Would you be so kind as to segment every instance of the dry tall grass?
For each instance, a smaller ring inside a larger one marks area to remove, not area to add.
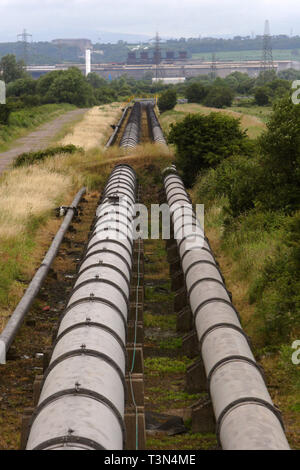
[[[74,128],[61,140],[61,145],[66,145],[71,144],[83,147],[86,150],[101,146],[105,144],[109,134],[112,130],[110,125],[115,123],[119,116],[124,105],[121,103],[114,103],[105,105],[94,107],[87,112],[84,117],[79,123],[75,124]]]
[[[104,148],[93,148],[84,153],[60,154],[28,167],[22,167],[6,172],[0,179],[0,331],[4,326],[11,313],[23,294],[25,285],[19,282],[18,278],[30,280],[41,260],[45,251],[60,223],[53,216],[53,209],[61,204],[67,205],[71,203],[73,197],[77,190],[84,185],[90,190],[101,188],[115,164],[122,162],[131,164],[136,170],[154,162],[164,167],[172,160],[173,156],[169,149],[160,145],[146,144],[128,152],[122,151],[117,147],[104,151]],[[35,243],[39,235],[43,232],[43,245]],[[82,147],[82,141],[77,142]]]

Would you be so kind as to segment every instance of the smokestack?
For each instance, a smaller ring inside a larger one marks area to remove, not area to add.
[[[91,74],[91,51],[90,49],[86,49],[86,75],[87,77],[90,72]]]

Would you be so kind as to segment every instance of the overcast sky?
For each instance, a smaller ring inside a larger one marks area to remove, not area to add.
[[[99,36],[105,38],[104,32],[140,34],[153,36],[157,29],[163,37],[183,37],[241,35],[262,34],[265,19],[270,19],[271,33],[276,34],[290,34],[292,28],[295,35],[300,33],[300,15],[299,0],[141,0],[0,0],[0,17],[1,21],[0,36],[0,41],[15,41],[16,35],[26,28],[33,36],[33,40],[48,40],[60,37],[86,37],[95,41]]]

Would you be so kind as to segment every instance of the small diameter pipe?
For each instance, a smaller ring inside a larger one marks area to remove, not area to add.
[[[0,364],[6,364],[6,355],[20,328],[23,321],[38,293],[42,285],[57,254],[64,237],[69,227],[74,215],[74,209],[76,209],[81,199],[86,192],[86,188],[82,188],[77,194],[74,199],[71,206],[68,210],[63,222],[54,239],[42,263],[34,276],[21,300],[14,311],[3,331],[0,336]]]
[[[113,133],[109,139],[105,147],[108,148],[114,144],[117,137],[117,135],[127,115],[129,108],[129,106],[127,106],[123,112],[123,113]]]

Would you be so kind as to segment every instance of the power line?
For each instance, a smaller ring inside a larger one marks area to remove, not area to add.
[[[161,49],[160,45],[161,39],[158,32],[157,31],[155,38],[152,39],[155,41],[154,54],[155,74],[156,83],[157,83],[159,78],[162,78],[163,74],[161,68],[160,70],[161,56]]]
[[[272,41],[270,33],[270,25],[268,20],[266,20],[265,23],[265,27],[263,39],[263,50],[260,70],[261,74],[264,80],[266,77],[266,73],[270,71],[274,70],[273,54],[272,49]]]
[[[17,39],[23,43],[23,60],[26,66],[27,64],[28,66],[28,39],[33,37],[32,36],[30,33],[29,34],[25,28],[23,31],[23,32],[17,35]]]
[[[211,77],[212,79],[216,79],[217,75],[217,69],[216,54],[214,53],[212,54],[211,69]]]

